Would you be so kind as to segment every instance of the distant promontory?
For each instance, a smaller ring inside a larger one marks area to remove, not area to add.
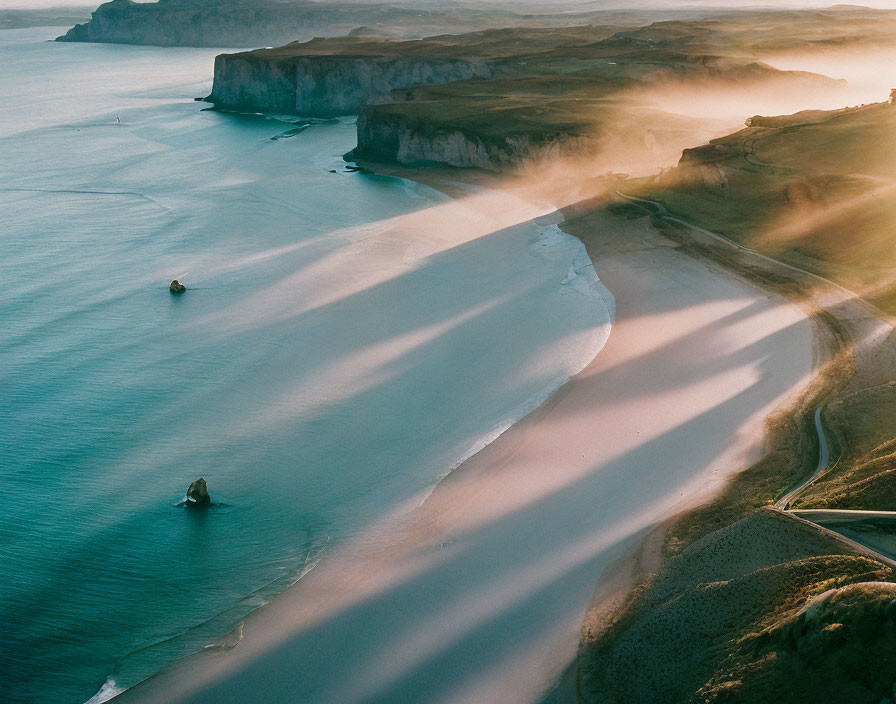
[[[598,16],[602,23],[631,25],[647,21],[647,15],[638,11],[567,12],[552,14],[521,14],[505,9],[477,9],[434,2],[397,3],[389,4],[346,2],[314,2],[307,0],[160,0],[156,2],[134,2],[130,0],[113,0],[97,7],[88,22],[75,25],[57,41],[100,42],[168,46],[242,47],[277,46],[293,41],[353,34],[389,38],[418,38],[437,34],[466,32],[490,27],[533,26],[563,27],[594,22]],[[653,13],[653,17],[669,13]]]

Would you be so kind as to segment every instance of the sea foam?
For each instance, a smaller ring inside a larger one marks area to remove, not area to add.
[[[96,694],[84,703],[87,704],[103,704],[124,691],[123,689],[118,687],[113,678],[108,677]]]

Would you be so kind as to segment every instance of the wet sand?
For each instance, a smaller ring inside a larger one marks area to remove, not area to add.
[[[405,702],[537,702],[574,658],[583,619],[598,577],[657,523],[710,497],[732,473],[747,467],[762,455],[764,417],[805,387],[818,357],[812,324],[799,309],[684,254],[646,222],[601,214],[565,224],[564,229],[583,238],[600,277],[616,299],[616,320],[606,346],[591,364],[537,409],[443,480],[429,496],[402,507],[356,540],[337,549],[293,587],[247,619],[237,647],[205,651],[117,697],[115,702],[303,702],[338,703]]]

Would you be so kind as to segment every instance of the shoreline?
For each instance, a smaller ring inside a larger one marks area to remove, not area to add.
[[[816,365],[818,372],[792,406],[781,411],[781,417],[796,429],[806,418],[818,436],[819,449],[814,459],[798,438],[787,438],[785,424],[769,422],[770,453],[790,444],[802,463],[817,459],[818,466],[784,490],[783,496],[763,509],[808,528],[811,532],[826,536],[847,551],[892,566],[896,560],[814,521],[819,517],[830,520],[829,514],[885,515],[892,518],[893,512],[788,509],[784,506],[830,470],[829,449],[821,417],[829,403],[863,377],[876,375],[876,355],[886,344],[885,333],[893,328],[892,318],[844,287],[815,274],[761,254],[667,212],[661,205],[616,192],[619,197],[647,212],[657,229],[690,248],[694,256],[721,268],[756,287],[785,297],[816,321],[818,341],[827,351]],[[629,580],[627,589],[611,598],[590,605],[583,627],[583,638],[568,701],[594,701],[594,693],[583,680],[593,667],[591,650],[608,640],[612,646],[619,633],[616,623],[623,628],[645,613],[644,597],[667,572],[670,554],[680,555],[683,532],[676,523],[700,522],[700,508],[673,517],[641,542],[628,558]],[[714,504],[724,505],[730,492],[726,490],[704,508],[709,515]],[[737,511],[723,525],[731,525],[740,519]],[[742,473],[747,476],[763,464],[759,462]],[[835,442],[839,446],[842,440],[835,432]]]
[[[545,427],[556,422],[555,416],[588,407],[587,399],[582,398],[582,387],[586,386],[604,352],[613,342],[615,327],[609,343],[583,371],[556,391],[549,399],[436,485],[427,500],[403,520],[384,531],[375,531],[366,545],[350,547],[347,554],[331,556],[325,570],[323,563],[300,583],[281,594],[246,620],[244,640],[240,646],[226,653],[200,654],[179,662],[173,667],[116,697],[115,701],[227,701],[226,696],[235,696],[233,676],[246,697],[247,683],[256,682],[259,663],[284,665],[283,652],[289,639],[302,652],[302,647],[291,638],[297,632],[312,631],[328,618],[321,610],[333,612],[355,609],[365,598],[369,601],[439,568],[441,552],[457,552],[455,544],[464,542],[496,523],[513,519],[515,513],[529,511],[532,504],[550,500],[581,480],[581,476],[566,476],[567,486],[545,478],[531,463],[514,472],[507,469],[523,454],[544,439]],[[777,405],[781,400],[779,394],[745,417],[738,415],[736,425],[740,431],[745,425],[752,428],[736,447],[712,448],[722,454],[714,457],[695,485],[692,477],[683,484],[697,492],[681,492],[682,499],[663,500],[666,513],[706,500],[722,486],[732,470],[763,451],[763,442],[755,437],[758,423],[763,423],[768,404]],[[607,569],[606,558],[626,552],[621,546],[630,544],[636,534],[650,527],[657,517],[655,509],[651,516],[641,518],[637,531],[631,527],[611,537],[607,536],[585,548],[586,555],[567,554],[561,562],[568,569],[580,568],[576,590],[581,591],[583,580],[589,584],[588,597],[590,601],[596,576]],[[537,644],[541,650],[534,659],[543,665],[537,685],[531,676],[523,690],[529,700],[539,690],[543,693],[564,667],[573,661],[584,609],[584,603],[581,611],[571,610],[575,617],[564,624],[564,655],[545,668],[545,644]],[[617,259],[638,251],[654,253],[649,258],[666,259],[670,256],[684,268],[688,268],[673,244],[653,231],[643,232],[635,248],[616,232]],[[786,324],[771,334],[786,332],[792,326],[800,332],[796,339],[811,341],[814,333],[805,329],[807,321],[789,310]],[[335,604],[326,572],[340,576],[347,603]],[[812,373],[811,360],[804,359],[799,366],[809,366],[791,378],[791,384],[802,385]],[[513,497],[502,495],[514,481],[519,484],[522,478],[535,486],[526,486]],[[744,286],[724,281],[722,299],[736,291],[743,296]],[[607,264],[599,260],[585,238],[581,237],[596,269]],[[566,541],[557,541],[543,551],[546,557],[558,552]],[[350,687],[342,701],[361,701],[360,690],[353,692]],[[191,666],[204,668],[204,672],[189,671],[192,681],[186,683],[184,669]],[[298,615],[284,603],[289,599],[295,603],[305,613]],[[736,311],[726,309],[721,321],[736,315]],[[717,276],[698,263],[703,276]],[[451,195],[455,197],[466,188],[461,183]],[[594,563],[595,552],[602,552],[603,562]],[[628,349],[628,354],[639,358],[641,351]],[[442,183],[444,193],[450,191],[453,185]],[[433,182],[426,179],[414,179],[433,187]],[[297,586],[305,592],[304,597],[295,595]],[[553,638],[548,652],[558,649]],[[284,628],[283,620],[292,620],[292,626]],[[319,602],[309,607],[308,598]],[[254,653],[247,653],[251,641]],[[525,673],[514,667],[520,677]],[[363,584],[367,589],[356,593]],[[691,266],[690,277],[696,276]],[[526,659],[531,666],[532,656]],[[487,687],[479,692],[492,691]]]
[[[510,411],[505,419],[484,429],[475,442],[434,479],[434,483],[381,520],[391,528],[428,500],[429,496],[461,466],[521,420],[536,413],[554,397],[577,373],[594,359],[606,343],[613,322],[615,305],[612,294],[597,280],[590,284],[606,315],[607,321],[595,328],[598,333],[597,350],[559,381],[553,381]],[[416,179],[401,170],[392,170],[378,166],[377,170],[359,169],[361,175],[399,181],[395,187],[407,192],[413,192],[413,197],[426,199],[434,209],[454,202],[465,196],[499,191],[492,184],[484,185],[467,182],[450,185],[442,177],[434,179]],[[241,641],[244,621],[299,583],[328,554],[321,554],[316,557],[310,567],[303,568],[294,581],[247,614],[232,630],[217,637],[201,650],[182,656],[145,680],[123,688],[116,683],[115,673],[109,675],[98,691],[85,704],[100,704],[114,699],[162,673],[169,667],[209,652],[235,647]],[[583,255],[593,274],[593,267],[581,240],[560,230],[555,213],[541,211],[539,207],[528,205],[536,216],[511,225],[507,228],[529,227],[545,236],[552,227],[559,236],[574,241],[581,250],[574,263]]]

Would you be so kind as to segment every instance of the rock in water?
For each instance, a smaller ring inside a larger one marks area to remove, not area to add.
[[[189,486],[187,493],[187,506],[206,506],[210,504],[210,499],[205,479],[201,477]]]
[[[169,288],[170,292],[176,294],[180,294],[186,291],[186,286],[182,284],[176,279],[171,282]]]

